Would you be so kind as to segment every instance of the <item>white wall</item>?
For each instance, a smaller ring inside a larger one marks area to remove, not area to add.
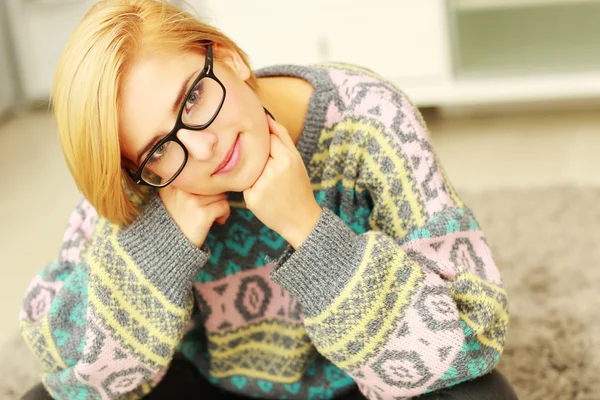
[[[23,78],[23,87],[25,100],[44,100],[48,98],[55,69],[61,54],[71,34],[85,13],[90,7],[94,0],[0,0],[6,3],[8,15],[11,22],[12,36],[14,40],[18,68]]]
[[[85,14],[96,0],[0,0],[0,7],[5,6],[14,43],[16,60],[16,65],[21,76],[26,77],[22,82],[23,98],[28,101],[37,100],[47,100],[50,94],[51,86],[57,64],[64,48],[70,36]]]
[[[600,13],[600,0],[526,0],[541,20],[529,25],[530,8],[518,6],[517,0],[421,0],[370,0],[366,3],[352,0],[185,0],[198,11],[202,19],[213,24],[230,36],[249,54],[253,67],[284,63],[310,64],[317,62],[340,61],[368,67],[396,83],[420,106],[450,106],[519,101],[578,98],[598,98],[600,94],[600,58],[585,55],[594,54],[598,41],[586,33],[592,28],[579,28],[583,15],[591,18]],[[24,77],[22,85],[25,100],[47,99],[57,62],[70,34],[94,0],[0,0],[6,7],[11,24],[20,76]],[[559,11],[550,8],[550,3],[561,3],[566,11],[558,16],[568,20],[569,34],[560,40],[549,40],[547,35],[538,35],[557,19],[541,17],[556,16]],[[493,45],[470,48],[456,39],[470,24],[478,27],[478,31],[467,30],[467,38],[484,38]],[[507,34],[517,21],[525,21],[532,40],[515,40],[513,34]],[[516,70],[510,66],[520,65],[520,53],[527,53],[537,64],[543,64],[547,69]],[[483,60],[484,68],[464,68],[464,55],[472,54]],[[504,28],[492,33],[485,22],[506,16],[510,19]],[[593,68],[581,69],[577,59],[594,61]],[[560,61],[560,70],[545,63],[547,57]],[[503,13],[495,9],[488,9],[490,4],[505,9]],[[469,3],[469,11],[455,6]],[[578,57],[566,57],[576,52]],[[183,0],[169,0],[177,4]]]
[[[411,0],[371,0],[368,7],[362,3],[340,0],[305,0],[301,2],[274,0],[187,0],[204,20],[215,25],[237,42],[250,56],[252,66],[256,68],[279,63],[306,64],[330,61],[339,61],[353,63],[370,68],[404,86],[421,82],[434,83],[447,80],[451,72],[448,54],[445,20],[446,13],[445,0],[428,0],[422,3]],[[19,71],[23,78],[22,86],[25,100],[48,99],[56,64],[70,35],[94,0],[0,0],[5,2],[11,22]],[[169,0],[176,4],[180,0]]]
[[[6,19],[5,11],[2,4],[0,4],[0,114],[4,113],[14,102],[16,99],[16,91],[15,78],[13,74],[11,59],[10,60],[11,55],[8,49],[8,29]]]
[[[436,82],[446,80],[451,73],[446,22],[447,16],[445,0],[371,0],[367,3],[348,0],[306,0],[299,2],[276,0],[243,1],[239,0],[191,0],[190,2],[207,22],[212,23],[238,43],[242,49],[248,53],[253,67],[261,67],[278,63],[309,64],[323,62],[345,62],[369,68],[388,78],[403,83]]]

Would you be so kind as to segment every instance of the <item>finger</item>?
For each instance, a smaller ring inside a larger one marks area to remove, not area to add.
[[[207,218],[211,221],[215,221],[218,219],[224,218],[226,220],[230,213],[230,209],[228,201],[222,200],[211,204],[205,207],[205,211]]]
[[[217,218],[217,222],[222,225],[225,224],[225,223],[230,216],[231,214],[231,207],[228,205],[227,209],[226,214]]]
[[[272,134],[271,139],[270,154],[272,158],[276,159],[281,157],[290,151],[284,144],[280,139],[280,138]]]
[[[225,193],[221,193],[223,194],[211,195],[199,195],[193,194],[189,195],[191,196],[197,201],[200,206],[204,206],[221,201],[226,201],[227,197]]]
[[[289,133],[285,127],[274,120],[268,115],[268,120],[270,132],[276,136],[282,141],[284,145],[290,149],[295,149],[296,147]]]
[[[201,195],[187,192],[176,187],[172,185],[167,186],[167,187],[160,189],[160,194],[163,201],[167,198],[177,198],[181,200],[191,200],[196,201],[198,205],[202,206],[206,205],[222,200],[226,199],[226,194],[222,193],[213,195]]]

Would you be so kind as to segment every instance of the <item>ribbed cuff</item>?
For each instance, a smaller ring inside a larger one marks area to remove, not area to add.
[[[362,258],[361,255],[364,250],[364,244],[361,236],[353,232],[340,218],[327,208],[323,208],[323,212],[313,230],[297,251],[288,248],[280,258],[276,261],[276,265],[271,274],[271,279],[290,292],[299,300],[303,307],[305,315],[310,316],[317,315],[326,309],[339,295],[354,275]]]
[[[210,257],[210,252],[206,244],[199,248],[189,241],[170,216],[159,197],[157,195],[144,210],[141,216],[127,228],[121,231],[118,237],[119,242],[127,253],[142,271],[147,279],[171,301],[178,306],[185,306],[185,301],[189,296],[189,292],[201,268]]]

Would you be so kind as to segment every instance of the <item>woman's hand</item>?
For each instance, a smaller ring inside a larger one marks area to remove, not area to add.
[[[302,159],[286,129],[281,125],[268,116],[269,127],[271,134],[270,156],[262,173],[253,186],[243,192],[247,208],[255,214],[265,225],[279,234],[297,250],[309,235],[320,217],[322,210],[315,200],[308,174]]]
[[[211,227],[215,221],[220,224],[224,224],[230,214],[230,207],[225,194],[214,195],[210,196],[203,196],[191,194],[171,186],[168,186],[158,192],[167,210],[180,229],[188,239],[192,243],[198,247],[202,246],[206,238]]]

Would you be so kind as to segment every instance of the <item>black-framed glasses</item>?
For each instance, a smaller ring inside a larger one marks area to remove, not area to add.
[[[225,99],[226,93],[225,87],[213,73],[213,59],[212,48],[209,43],[207,47],[205,66],[193,83],[185,97],[178,114],[174,128],[152,148],[135,173],[129,172],[132,178],[137,184],[160,188],[167,186],[179,175],[186,165],[188,158],[188,152],[184,144],[178,139],[177,135],[180,129],[199,131],[205,129],[214,121],[221,109]]]

